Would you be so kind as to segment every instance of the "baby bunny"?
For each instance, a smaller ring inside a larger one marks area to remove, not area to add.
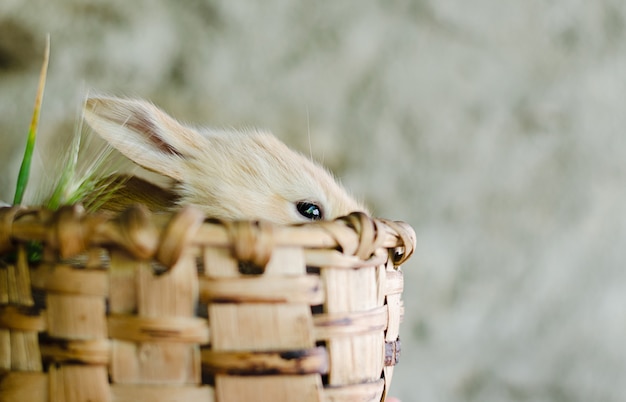
[[[112,146],[141,167],[171,179],[171,185],[165,189],[136,178],[126,180],[120,185],[116,199],[126,199],[127,203],[158,199],[163,208],[194,204],[210,217],[231,220],[265,220],[283,224],[335,218],[356,211],[365,211],[325,169],[304,156],[290,149],[271,134],[255,130],[239,131],[231,130],[195,129],[181,124],[149,102],[111,97],[91,97],[86,100],[84,117],[89,126]]]

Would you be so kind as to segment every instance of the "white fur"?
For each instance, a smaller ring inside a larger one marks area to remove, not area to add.
[[[180,204],[190,204],[200,207],[210,217],[229,219],[261,219],[282,223],[291,223],[307,221],[296,209],[296,202],[303,201],[315,203],[323,209],[324,219],[331,219],[356,211],[364,211],[364,207],[351,198],[326,170],[302,155],[290,149],[271,134],[259,131],[197,130],[184,126],[153,105],[144,101],[105,97],[96,97],[87,99],[85,110],[85,120],[96,132],[127,157],[142,167],[175,180],[173,190],[181,196]]]

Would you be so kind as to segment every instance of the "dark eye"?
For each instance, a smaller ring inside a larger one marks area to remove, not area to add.
[[[311,220],[319,220],[323,219],[323,215],[321,207],[317,204],[305,201],[296,202],[296,206],[299,213],[304,217]]]

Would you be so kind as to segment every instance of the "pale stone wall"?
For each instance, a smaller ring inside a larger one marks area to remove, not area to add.
[[[436,402],[471,401],[621,401],[626,393],[626,269],[626,171],[626,101],[626,4],[621,0],[578,1],[480,1],[292,2],[275,0],[252,3],[229,1],[43,1],[1,0],[0,5],[0,158],[3,168],[0,198],[8,200],[20,150],[32,107],[45,32],[52,34],[52,57],[42,119],[43,135],[70,131],[85,90],[149,98],[183,120],[203,124],[264,127],[295,147],[324,161],[354,193],[362,195],[378,215],[407,221],[417,229],[419,247],[415,256],[406,267],[406,317],[403,329],[403,354],[391,391],[405,401]]]

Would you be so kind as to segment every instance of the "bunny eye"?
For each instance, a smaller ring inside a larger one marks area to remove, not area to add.
[[[317,204],[306,201],[301,201],[296,203],[296,207],[298,212],[304,217],[310,220],[319,220],[323,219],[323,213],[321,207]]]

